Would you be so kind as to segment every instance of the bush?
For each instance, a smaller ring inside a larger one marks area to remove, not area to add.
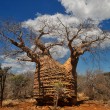
[[[15,75],[11,74],[10,74],[7,76],[5,90],[5,98],[9,98],[13,99],[24,98],[32,97],[33,93],[33,83],[34,79],[32,78],[34,78],[34,74],[32,73],[26,73],[24,74],[13,74]]]
[[[81,76],[81,74],[78,78],[78,92],[82,92],[86,94],[89,98],[95,100],[99,100],[108,101],[110,98],[110,73],[100,73],[88,71],[85,76]]]

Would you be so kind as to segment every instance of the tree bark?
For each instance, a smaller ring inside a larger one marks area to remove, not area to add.
[[[76,70],[79,59],[80,58],[76,57],[71,56],[71,60],[72,72],[73,79],[74,81],[73,80],[74,89],[73,87],[75,96],[73,99],[73,104],[76,104],[77,102],[77,74]]]
[[[5,85],[6,75],[2,74],[0,81],[1,79],[0,84],[1,82],[0,86],[1,84],[1,89],[0,93],[1,91],[1,97],[0,95],[1,99],[0,98],[1,102],[0,100],[0,105],[2,108],[4,94],[4,89]]]
[[[36,69],[37,69],[38,79],[38,84],[39,94],[39,96],[41,92],[40,89],[41,85],[40,74],[40,67],[41,69],[40,63],[38,63]]]

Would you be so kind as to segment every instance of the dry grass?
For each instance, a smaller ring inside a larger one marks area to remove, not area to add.
[[[3,103],[3,108],[0,108],[0,110],[51,110],[54,108],[51,106],[36,106],[35,100],[33,99],[28,99],[24,100],[5,100]],[[62,107],[58,107],[58,110],[110,110],[110,106],[107,104],[102,103],[104,102],[94,101],[85,101],[84,103],[80,104],[77,106],[72,106],[68,107],[70,106],[66,107],[68,106]]]
[[[78,98],[77,99],[78,101],[83,100],[88,100],[90,98],[88,97],[83,93],[78,93]]]

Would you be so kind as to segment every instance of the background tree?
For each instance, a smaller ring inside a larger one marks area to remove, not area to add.
[[[7,75],[9,70],[10,70],[10,67],[6,67],[3,69],[1,68],[1,64],[0,67],[0,104],[1,108],[2,106],[4,95],[5,84],[6,78]]]
[[[98,100],[102,101],[101,100],[106,102],[109,101],[110,97],[109,92],[110,94],[109,90],[110,88],[109,84],[110,86],[110,80],[109,82],[110,77],[110,73],[109,72],[105,72],[97,70],[95,71],[87,70],[86,74],[82,75],[78,75],[78,93],[82,93],[80,94],[84,93],[85,95],[86,96],[90,99],[94,100]]]
[[[26,73],[25,74],[21,74],[12,76],[10,80],[12,82],[10,82],[12,94],[12,98],[15,99],[25,98],[32,97],[33,96],[32,91],[33,93],[33,75],[31,72],[30,74]],[[31,77],[29,76],[31,73]]]
[[[23,73],[17,74],[14,73],[14,74],[10,72],[10,73],[7,74],[7,77],[5,82],[4,95],[4,100],[10,99],[14,100],[12,99],[20,99],[33,98],[33,89],[34,77],[34,73],[30,72]]]

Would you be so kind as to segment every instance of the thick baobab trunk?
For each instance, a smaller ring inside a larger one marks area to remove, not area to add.
[[[34,88],[37,88],[37,90],[36,91],[34,91],[34,94],[36,94],[40,96],[41,95],[41,90],[40,90],[40,87],[41,87],[40,70],[41,69],[41,66],[40,63],[38,63],[36,64],[36,70],[35,69]],[[37,92],[37,93],[36,93]]]
[[[72,75],[74,80],[73,85],[74,85],[74,89],[75,97],[73,99],[73,104],[76,104],[77,102],[77,74],[76,70],[79,58],[75,57],[77,58],[75,58],[71,56],[71,61],[72,71]]]
[[[40,63],[38,63],[36,69],[36,70],[38,74],[38,82],[39,94],[40,96],[40,89],[41,85],[40,74]]]
[[[44,104],[41,102],[44,102],[46,104],[52,104],[50,105],[54,104],[54,100],[56,96],[55,97],[56,92],[55,85],[61,83],[62,85],[61,89],[60,87],[61,93],[59,96],[59,99],[58,98],[57,96],[57,100],[59,100],[59,102],[58,104],[65,105],[72,105],[73,103],[72,104],[73,100],[74,95],[75,97],[74,90],[74,85],[72,75],[71,69],[67,68],[68,66],[68,62],[67,60],[67,64],[63,65],[56,61],[52,58],[46,55],[46,56],[41,57],[40,60],[40,65],[38,65],[36,67],[36,71],[34,79],[34,97],[37,101],[38,106],[40,104]],[[70,61],[72,60],[69,60],[69,62],[70,66],[69,67],[71,66],[71,62]],[[40,70],[38,67],[40,66]],[[39,94],[40,92],[40,96]]]

